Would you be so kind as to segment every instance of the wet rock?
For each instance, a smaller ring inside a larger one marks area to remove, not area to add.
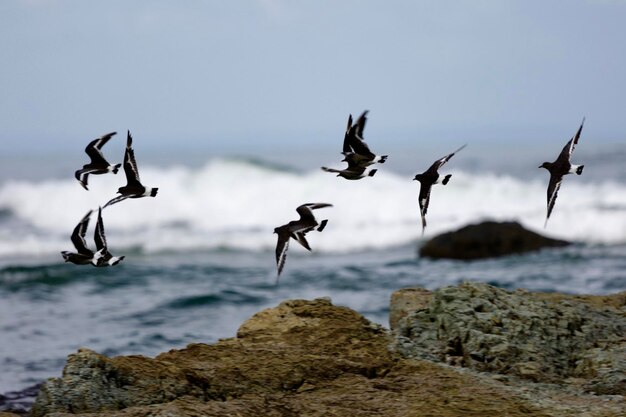
[[[415,308],[393,326],[397,350],[406,357],[427,359],[471,368],[480,371],[511,375],[537,382],[557,383],[569,378],[584,378],[586,391],[599,394],[626,395],[626,320],[624,292],[613,296],[581,297],[533,293],[522,290],[510,292],[485,284],[468,282],[458,286],[442,288],[433,292],[427,305],[421,300]],[[397,294],[392,299],[402,299]]]
[[[495,257],[534,251],[548,247],[560,247],[569,245],[569,242],[546,237],[526,229],[516,222],[501,222],[488,221],[478,224],[465,226],[455,231],[443,233],[429,240],[418,250],[421,257],[456,259],[466,260]]]

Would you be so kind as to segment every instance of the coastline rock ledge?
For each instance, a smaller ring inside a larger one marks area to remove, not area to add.
[[[107,357],[85,348],[69,356],[62,377],[46,380],[29,415],[34,417],[107,416],[132,417],[251,416],[473,416],[477,417],[620,416],[626,415],[624,373],[626,366],[626,293],[603,297],[579,297],[504,291],[484,284],[468,283],[431,292],[421,289],[403,289],[392,295],[393,331],[370,322],[351,309],[333,305],[328,299],[292,300],[259,312],[241,325],[235,338],[223,339],[214,344],[194,344],[150,358],[141,356]],[[553,346],[546,340],[553,337]]]

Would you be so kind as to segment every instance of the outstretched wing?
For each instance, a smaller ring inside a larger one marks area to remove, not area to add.
[[[554,207],[563,178],[563,176],[559,176],[551,175],[547,191],[547,215],[546,220],[543,227],[546,227],[549,218]]]
[[[352,120],[352,116],[350,113],[346,129],[344,136],[343,148],[343,152],[341,153],[352,152],[352,149],[350,145],[350,139],[349,139],[351,132],[352,123],[353,119]]]
[[[75,227],[71,236],[71,240],[78,252],[80,254],[91,256],[94,252],[87,248],[85,238],[84,238],[88,227],[92,210],[90,210],[81,220],[76,227]]]
[[[369,111],[365,110],[359,117],[355,123],[356,127],[356,132],[355,132],[358,137],[362,139],[364,138],[364,130],[367,120],[367,115]]]
[[[103,209],[99,208],[97,222],[94,235],[94,240],[96,245],[97,251],[102,249],[107,250],[107,245],[101,213]]]
[[[367,144],[360,136],[355,133],[359,126],[356,124],[352,126],[351,132],[349,136],[350,141],[350,145],[356,154],[360,155],[365,156],[369,159],[375,158],[375,154],[370,150]]]
[[[465,144],[453,152],[436,161],[431,165],[427,171],[427,172],[436,173],[439,169],[442,166],[457,153],[461,150],[465,148],[467,145]]]
[[[92,141],[88,145],[85,149],[85,153],[86,152],[90,158],[92,163],[103,164],[109,165],[102,153],[101,149],[117,132],[112,132],[107,134],[106,134],[99,138]]]
[[[427,213],[432,187],[432,185],[425,185],[421,183],[420,187],[420,191],[418,199],[420,209],[420,213],[422,222],[422,235],[426,226],[426,219],[425,217]]]
[[[132,136],[128,130],[127,137],[127,145],[125,153],[123,165],[128,185],[137,185],[141,186],[138,170],[132,146]]]
[[[130,197],[127,195],[121,195],[116,197],[115,197],[107,202],[102,208],[105,208],[111,205],[115,204],[128,198]]]
[[[278,233],[278,237],[276,249],[277,274],[277,277],[280,276],[285,264],[289,242],[290,237],[289,234],[283,233]]]
[[[576,133],[564,147],[559,155],[558,159],[566,161],[569,161],[576,145],[577,145],[579,139],[582,131],[585,120],[583,117],[580,127]]]
[[[315,221],[314,214],[313,216],[312,210],[328,207],[332,207],[332,204],[326,203],[305,203],[296,208],[296,212],[300,215],[300,220],[309,222],[311,221]]]

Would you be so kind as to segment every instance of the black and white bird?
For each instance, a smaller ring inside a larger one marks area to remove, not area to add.
[[[96,266],[102,257],[103,251],[99,250],[95,252],[87,247],[85,240],[85,236],[89,223],[92,210],[90,210],[81,220],[76,227],[75,227],[71,236],[71,240],[77,251],[76,253],[67,251],[62,251],[61,253],[65,261],[81,265],[91,264]]]
[[[450,174],[445,175],[441,182],[439,181],[440,177],[438,170],[453,156],[467,145],[463,145],[462,147],[440,159],[436,161],[424,172],[415,176],[413,180],[418,180],[420,183],[420,190],[418,199],[422,223],[422,236],[426,225],[426,218],[425,218],[429,204],[432,186],[439,183],[446,185],[449,181],[452,175]]]
[[[97,175],[104,174],[111,172],[116,175],[121,165],[119,164],[111,165],[104,157],[101,149],[117,132],[112,132],[90,142],[85,149],[85,151],[91,160],[88,164],[84,165],[83,168],[75,172],[75,177],[84,189],[88,190],[88,176],[91,174]]]
[[[364,130],[367,119],[368,110],[365,110],[357,119],[356,123],[352,124],[352,115],[349,115],[348,123],[344,137],[343,148],[344,161],[362,167],[366,167],[375,163],[384,163],[389,155],[384,155],[380,156],[373,153],[367,144],[364,139]]]
[[[312,210],[327,207],[332,207],[332,204],[324,203],[307,203],[299,206],[296,210],[300,216],[300,219],[292,221],[284,225],[275,228],[274,231],[278,236],[276,250],[276,259],[278,271],[277,274],[277,280],[280,275],[284,267],[286,259],[290,238],[292,238],[297,241],[306,249],[311,251],[311,247],[305,237],[307,233],[313,230],[322,231],[326,226],[328,220],[326,219],[318,223],[313,214]]]
[[[583,171],[584,165],[575,165],[571,164],[570,160],[575,147],[579,140],[585,120],[583,117],[580,127],[576,133],[565,146],[557,158],[554,162],[545,162],[538,168],[544,168],[548,170],[550,174],[550,178],[547,193],[547,215],[544,225],[544,229],[554,207],[561,184],[565,175],[570,174],[574,174],[581,175]]]
[[[342,170],[325,167],[320,168],[327,172],[337,173],[337,175],[349,180],[358,180],[369,176],[373,176],[378,171],[369,167],[375,163],[384,163],[388,156],[386,155],[379,156],[373,153],[363,139],[363,133],[367,119],[367,115],[368,111],[366,109],[353,125],[352,115],[349,116],[344,138],[342,154],[344,158],[342,162],[348,162],[348,167]]]
[[[98,218],[94,235],[94,239],[98,252],[101,253],[101,257],[97,261],[97,267],[115,266],[125,258],[125,256],[116,257],[111,254],[108,249],[104,228],[102,217],[102,210],[103,209],[99,208],[98,213]]]
[[[107,202],[103,207],[104,208],[129,198],[156,197],[159,188],[148,188],[141,184],[138,170],[132,146],[132,136],[128,130],[127,137],[127,145],[123,162],[123,166],[127,181],[127,185],[119,188],[118,191],[119,196],[116,197]]]
[[[370,177],[374,176],[377,170],[369,167],[363,167],[359,166],[354,163],[349,162],[349,166],[345,169],[342,170],[325,167],[321,167],[322,170],[328,172],[335,173],[339,176],[349,180],[358,180],[369,176]]]

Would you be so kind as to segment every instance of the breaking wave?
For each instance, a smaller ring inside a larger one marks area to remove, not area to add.
[[[329,202],[335,207],[316,210],[317,219],[330,219],[324,234],[312,233],[309,240],[314,250],[337,252],[355,251],[403,245],[418,241],[422,237],[417,200],[419,184],[409,178],[388,172],[382,164],[374,178],[348,181],[319,170],[300,173],[252,161],[215,159],[198,169],[179,167],[164,169],[142,167],[142,181],[148,186],[159,186],[158,197],[125,201],[106,209],[103,214],[109,245],[114,253],[125,250],[149,252],[176,252],[226,249],[230,250],[271,251],[275,245],[274,227],[297,218],[296,207],[305,202]],[[451,170],[452,180],[445,187],[438,185],[433,189],[425,238],[449,229],[487,219],[518,221],[528,228],[554,236],[570,240],[609,244],[626,243],[626,185],[611,181],[585,183],[570,177],[565,179],[552,217],[544,231],[547,178],[524,181],[514,177],[491,174],[480,175]],[[121,172],[117,175],[90,176],[90,192],[82,189],[74,179],[37,182],[7,181],[0,186],[0,257],[52,254],[72,248],[69,235],[76,224],[88,210],[105,204],[125,181]],[[93,217],[87,241],[92,243]]]

